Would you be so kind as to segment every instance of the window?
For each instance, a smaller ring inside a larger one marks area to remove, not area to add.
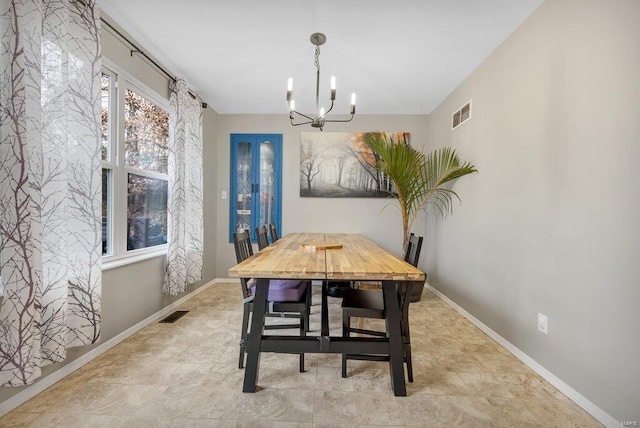
[[[127,250],[133,250],[167,243],[167,179],[156,179],[130,173],[128,174],[127,211],[128,232],[127,237]]]
[[[167,195],[168,139],[169,127],[167,102],[115,66],[105,65],[102,77],[102,207],[103,255],[107,261],[131,258],[135,255],[156,254],[158,250],[166,251],[167,235]]]
[[[125,118],[125,166],[131,168],[167,174],[168,144],[168,116],[166,112],[141,96],[127,88],[124,106]]]
[[[124,162],[128,172],[127,183],[127,251],[134,250],[167,243],[167,179],[168,141],[168,114],[158,106],[127,88],[124,102],[125,126],[125,151]]]

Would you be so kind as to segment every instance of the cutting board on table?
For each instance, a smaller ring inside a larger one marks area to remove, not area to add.
[[[343,248],[342,244],[338,242],[322,241],[311,241],[307,242],[303,242],[300,247],[305,250],[312,251],[324,250],[333,249],[338,249]]]

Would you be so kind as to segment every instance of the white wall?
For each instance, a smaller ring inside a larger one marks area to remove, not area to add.
[[[392,206],[384,199],[360,198],[303,198],[299,197],[300,132],[314,132],[310,126],[292,127],[287,115],[218,115],[218,122],[218,203],[217,266],[216,273],[219,278],[228,278],[227,269],[236,264],[233,245],[228,242],[229,220],[229,201],[221,201],[220,196],[221,191],[230,191],[230,133],[283,133],[283,185],[282,228],[281,235],[291,232],[345,232],[362,233],[379,244],[384,248],[400,254],[402,245],[402,227],[398,211]],[[427,116],[423,115],[384,116],[366,115],[356,115],[352,122],[344,124],[327,124],[323,132],[355,132],[366,131],[411,132],[411,142],[416,148],[425,146],[427,132],[426,125]]]
[[[429,117],[428,140],[431,145],[452,145],[475,163],[480,173],[454,184],[464,202],[446,221],[437,221],[427,242],[429,283],[619,421],[640,421],[640,280],[640,204],[638,196],[640,145],[640,1],[548,0],[449,96]],[[472,98],[473,119],[456,130],[450,131],[451,113]],[[537,312],[548,315],[550,333],[546,336],[537,331]]]

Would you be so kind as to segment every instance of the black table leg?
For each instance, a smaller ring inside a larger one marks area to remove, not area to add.
[[[257,279],[253,307],[253,311],[250,330],[248,335],[247,356],[243,388],[243,392],[255,392],[259,369],[261,339],[264,331],[266,307],[267,307],[267,298],[269,283],[269,279]]]
[[[323,280],[322,284],[321,307],[321,337],[329,337],[329,330],[328,309],[328,297],[327,299],[328,291],[328,282]]]
[[[401,317],[398,296],[394,281],[383,281],[383,294],[386,312],[386,326],[389,338],[389,362],[391,381],[393,390],[395,396],[406,396],[406,388],[403,364],[403,345],[401,333]]]

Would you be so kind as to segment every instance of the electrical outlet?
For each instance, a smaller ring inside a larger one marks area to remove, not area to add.
[[[226,200],[227,198],[227,193],[226,191],[222,191],[221,194],[221,198],[222,200]]]
[[[548,320],[547,316],[541,313],[538,313],[538,330],[544,334],[548,334]]]

